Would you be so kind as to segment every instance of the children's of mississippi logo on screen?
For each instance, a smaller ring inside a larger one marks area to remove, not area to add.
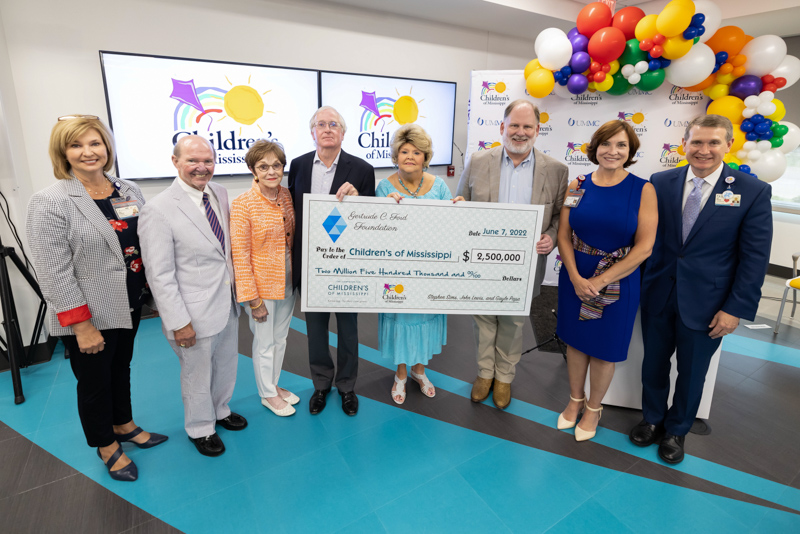
[[[402,94],[396,88],[397,98],[393,98],[389,96],[379,96],[374,92],[361,91],[361,98],[359,106],[363,109],[359,123],[360,133],[357,140],[359,147],[366,149],[374,149],[366,154],[367,159],[391,158],[390,147],[391,136],[397,126],[416,122],[418,118],[423,117],[420,113],[419,105],[424,99],[417,100],[413,95],[413,87],[409,87],[408,94]]]

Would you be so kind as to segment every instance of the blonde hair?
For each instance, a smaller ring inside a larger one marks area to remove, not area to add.
[[[422,127],[416,124],[412,123],[403,126],[396,131],[391,141],[391,158],[393,163],[397,165],[399,149],[407,143],[411,144],[417,149],[424,153],[425,159],[423,166],[427,168],[432,158],[433,154],[432,139]]]
[[[115,154],[115,148],[113,134],[100,119],[80,118],[58,121],[52,130],[49,145],[49,153],[53,167],[55,178],[60,179],[71,179],[71,167],[66,157],[66,149],[70,144],[90,130],[94,129],[100,134],[108,154],[108,158],[104,168],[104,172],[109,172],[114,168]]]

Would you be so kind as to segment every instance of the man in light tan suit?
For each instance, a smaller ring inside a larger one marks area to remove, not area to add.
[[[546,257],[552,250],[556,241],[559,217],[568,184],[568,169],[566,165],[535,149],[534,145],[539,131],[539,109],[532,103],[522,98],[508,104],[504,112],[504,119],[500,126],[502,146],[474,153],[462,174],[456,194],[473,201],[544,205],[543,232],[536,246],[539,256],[535,278],[534,298],[539,294],[546,267]],[[521,357],[524,316],[498,316],[476,315],[474,319],[477,348],[478,374],[471,392],[472,402],[483,402],[494,389],[493,402],[498,408],[505,409],[511,401],[511,383],[514,379],[516,365]]]

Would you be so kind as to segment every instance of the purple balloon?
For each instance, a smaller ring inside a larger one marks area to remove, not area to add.
[[[572,55],[569,65],[574,73],[581,73],[586,71],[590,67],[591,63],[591,59],[590,55],[586,52],[577,52]]]
[[[763,83],[759,77],[754,75],[744,75],[732,81],[729,91],[729,94],[743,100],[747,98],[748,96],[757,95],[762,91]]]
[[[577,35],[569,38],[572,46],[573,53],[581,52],[585,52],[588,48],[589,38],[579,33]]]
[[[580,33],[576,26],[567,33],[567,37],[571,39],[571,38]]]
[[[568,90],[573,94],[577,95],[582,93],[587,90],[589,81],[588,81],[587,77],[582,74],[573,74],[569,79],[567,85]]]

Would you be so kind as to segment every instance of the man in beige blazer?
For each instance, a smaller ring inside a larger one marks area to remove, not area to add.
[[[526,203],[544,206],[543,232],[536,246],[539,256],[535,278],[534,298],[539,294],[546,267],[546,258],[555,246],[559,217],[568,184],[568,166],[535,149],[534,145],[539,131],[539,109],[530,101],[519,99],[508,104],[504,112],[504,119],[500,126],[502,146],[475,153],[468,163],[461,177],[456,194],[468,200],[485,202]],[[478,375],[473,385],[471,399],[475,402],[484,402],[493,388],[493,402],[499,409],[505,409],[511,401],[511,383],[514,379],[516,365],[521,357],[524,316],[498,316],[476,315],[474,319],[477,348]]]

